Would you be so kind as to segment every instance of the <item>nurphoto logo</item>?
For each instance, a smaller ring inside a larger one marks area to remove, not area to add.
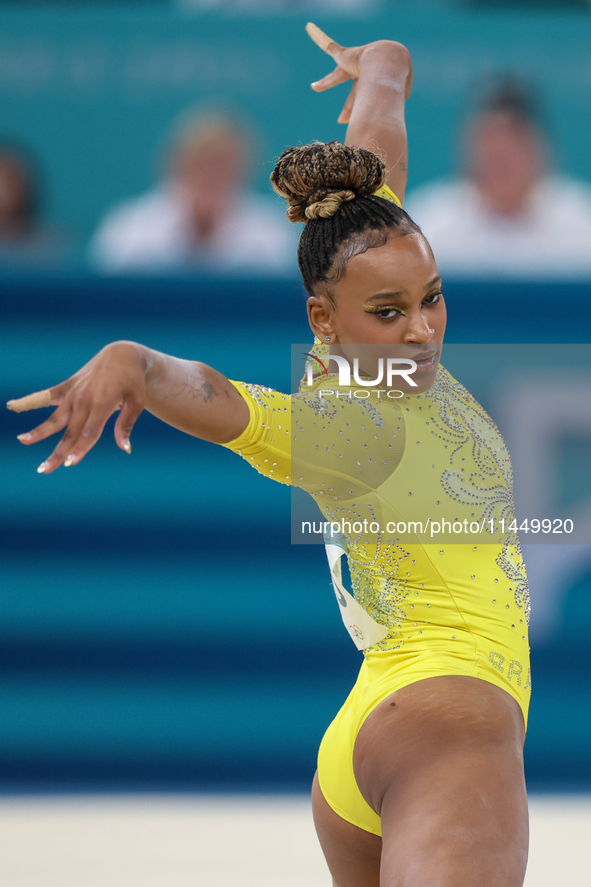
[[[320,397],[331,395],[365,398],[369,397],[371,392],[365,389],[382,387],[377,393],[378,397],[382,394],[392,398],[404,397],[403,391],[393,388],[394,378],[402,379],[409,387],[418,387],[417,383],[411,376],[417,369],[417,362],[409,358],[379,357],[373,371],[378,374],[373,378],[368,378],[366,372],[360,368],[358,357],[353,358],[352,363],[344,355],[333,354],[323,355],[323,359],[313,353],[305,352],[306,362],[306,385],[310,387],[315,386],[314,374],[329,377],[328,364],[331,360],[338,366],[338,388],[346,388],[352,386],[352,380],[361,390],[345,392],[328,389],[318,390]]]

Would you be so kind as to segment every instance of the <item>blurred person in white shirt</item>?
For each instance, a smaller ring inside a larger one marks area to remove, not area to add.
[[[521,83],[507,78],[497,81],[474,117],[468,121],[463,138],[463,177],[452,180],[439,180],[415,189],[408,197],[405,208],[422,229],[431,244],[442,272],[454,276],[492,277],[583,277],[591,275],[591,186],[552,170],[550,146],[534,98]]]
[[[198,270],[216,273],[278,274],[295,273],[295,249],[293,233],[284,216],[283,209],[271,194],[267,198],[257,195],[246,184],[251,158],[252,139],[245,127],[229,115],[216,113],[189,117],[175,131],[168,154],[164,176],[154,189],[111,210],[101,224],[91,242],[91,260],[98,269],[110,273],[159,273]]]

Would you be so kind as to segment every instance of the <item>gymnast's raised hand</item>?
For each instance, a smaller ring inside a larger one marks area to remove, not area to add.
[[[385,161],[388,168],[387,184],[403,203],[406,186],[408,163],[406,130],[404,120],[404,104],[411,92],[413,71],[410,54],[405,46],[395,41],[381,40],[357,47],[343,47],[330,38],[313,23],[305,27],[312,40],[337,62],[337,68],[311,86],[316,91],[323,91],[353,79],[353,86],[338,118],[339,123],[348,124],[345,144],[366,148],[375,152]]]

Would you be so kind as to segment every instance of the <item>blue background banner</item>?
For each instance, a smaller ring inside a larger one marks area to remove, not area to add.
[[[230,451],[183,435],[143,413],[136,426],[131,457],[116,449],[109,429],[84,463],[43,478],[34,472],[53,444],[20,447],[14,435],[30,428],[37,416],[0,412],[3,490],[0,520],[2,611],[0,626],[0,788],[306,788],[312,776],[318,742],[355,678],[360,658],[341,626],[322,547],[290,545],[290,489],[264,479]],[[3,278],[1,299],[0,384],[4,400],[62,381],[109,341],[128,337],[173,354],[211,363],[230,376],[289,390],[291,342],[308,340],[303,294],[298,283],[206,279],[130,280],[72,276]],[[591,561],[588,553],[573,571],[565,564],[550,619],[536,624],[536,583],[532,581],[533,702],[526,755],[530,786],[591,789],[591,665]],[[446,282],[450,342],[582,342],[591,340],[591,290],[588,285],[488,284]],[[589,461],[578,476],[580,487],[589,492]],[[569,311],[556,311],[556,305],[577,305],[576,326]],[[559,458],[573,459],[568,449]]]

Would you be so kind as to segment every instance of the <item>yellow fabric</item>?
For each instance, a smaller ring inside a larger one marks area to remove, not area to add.
[[[470,515],[474,521],[514,517],[511,462],[501,435],[486,412],[461,384],[440,365],[434,385],[428,391],[396,400],[358,400],[345,396],[336,376],[322,377],[290,396],[260,386],[234,382],[250,408],[250,422],[240,438],[225,445],[248,460],[259,472],[282,483],[298,485],[313,496],[326,520],[374,518],[381,526],[416,515]],[[388,627],[388,637],[366,650],[357,682],[323,739],[318,758],[319,783],[329,804],[341,817],[370,832],[380,834],[380,820],[361,796],[353,775],[352,758],[355,739],[367,715],[391,693],[425,677],[449,674],[475,676],[501,687],[517,700],[527,721],[530,687],[528,631],[529,599],[525,569],[517,537],[511,534],[488,536],[457,544],[384,534],[373,542],[345,531],[344,537],[354,597],[377,622]]]
[[[402,206],[401,202],[394,192],[385,184],[382,188],[375,192],[375,195],[381,197],[394,203],[399,206]]]

